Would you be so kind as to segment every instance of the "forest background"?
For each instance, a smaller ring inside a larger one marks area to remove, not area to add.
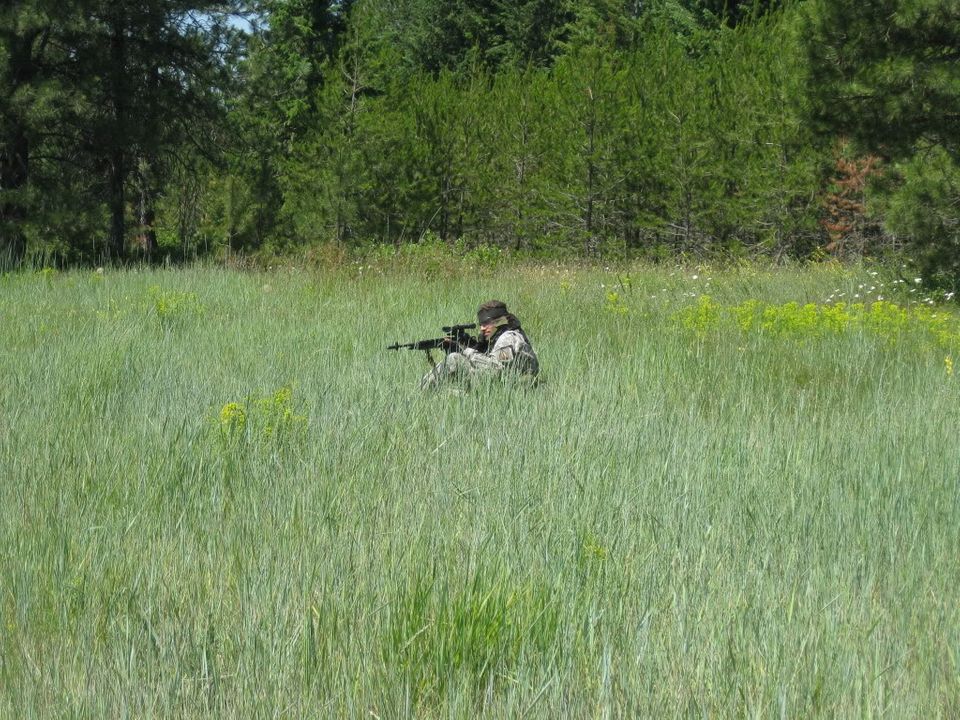
[[[960,142],[960,8],[955,0],[581,0],[272,0],[219,2],[179,0],[12,0],[0,8],[0,262],[4,267],[257,258],[291,255],[327,264],[360,254],[447,247],[486,256],[803,259],[876,257],[911,262],[928,283],[953,291],[960,276],[958,153]]]

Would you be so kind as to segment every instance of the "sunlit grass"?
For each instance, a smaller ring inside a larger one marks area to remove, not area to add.
[[[906,289],[884,286],[868,270],[736,271],[538,267],[471,276],[281,271],[250,275],[218,270],[8,275],[0,278],[0,590],[0,716],[370,717],[955,716],[960,712],[960,594],[956,350],[957,316]],[[416,386],[427,365],[418,353],[387,353],[385,345],[435,335],[443,324],[469,321],[478,304],[492,296],[507,301],[534,340],[545,372],[539,388],[422,396]]]

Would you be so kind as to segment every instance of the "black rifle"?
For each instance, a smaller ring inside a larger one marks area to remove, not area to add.
[[[444,337],[421,340],[409,343],[396,343],[386,347],[390,350],[408,349],[425,351],[427,359],[431,366],[435,364],[430,350],[443,349],[448,354],[466,348],[482,349],[483,343],[469,334],[467,330],[476,328],[476,323],[442,326]]]

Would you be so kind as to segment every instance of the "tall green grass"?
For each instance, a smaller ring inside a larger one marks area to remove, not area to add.
[[[198,270],[6,275],[0,281],[0,715],[6,717],[876,717],[956,717],[960,712],[960,457],[958,447],[957,317],[948,308],[916,309],[905,289],[896,299],[905,320],[877,321],[869,302],[890,291],[865,270],[739,271],[504,269],[498,276],[321,274],[293,271],[251,274]],[[468,321],[481,300],[502,298],[519,314],[540,355],[544,381],[536,388],[487,387],[466,393],[421,394],[422,356],[384,351],[388,343],[433,335],[441,324]],[[867,304],[831,330],[801,307],[837,299]],[[747,306],[756,323],[741,324]]]

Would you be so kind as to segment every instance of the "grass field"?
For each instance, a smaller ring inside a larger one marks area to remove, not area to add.
[[[354,267],[333,275],[286,269],[252,274],[218,269],[16,274],[0,277],[0,715],[13,718],[190,717],[518,718],[523,717],[959,717],[960,713],[960,457],[958,452],[960,319],[951,307],[930,307],[916,288],[881,282],[869,269],[709,270],[514,268],[499,273],[379,274]],[[386,352],[385,344],[438,335],[439,325],[470,321],[478,303],[500,297],[520,316],[540,355],[544,381],[535,389],[494,385],[462,394],[420,394],[423,354]]]

